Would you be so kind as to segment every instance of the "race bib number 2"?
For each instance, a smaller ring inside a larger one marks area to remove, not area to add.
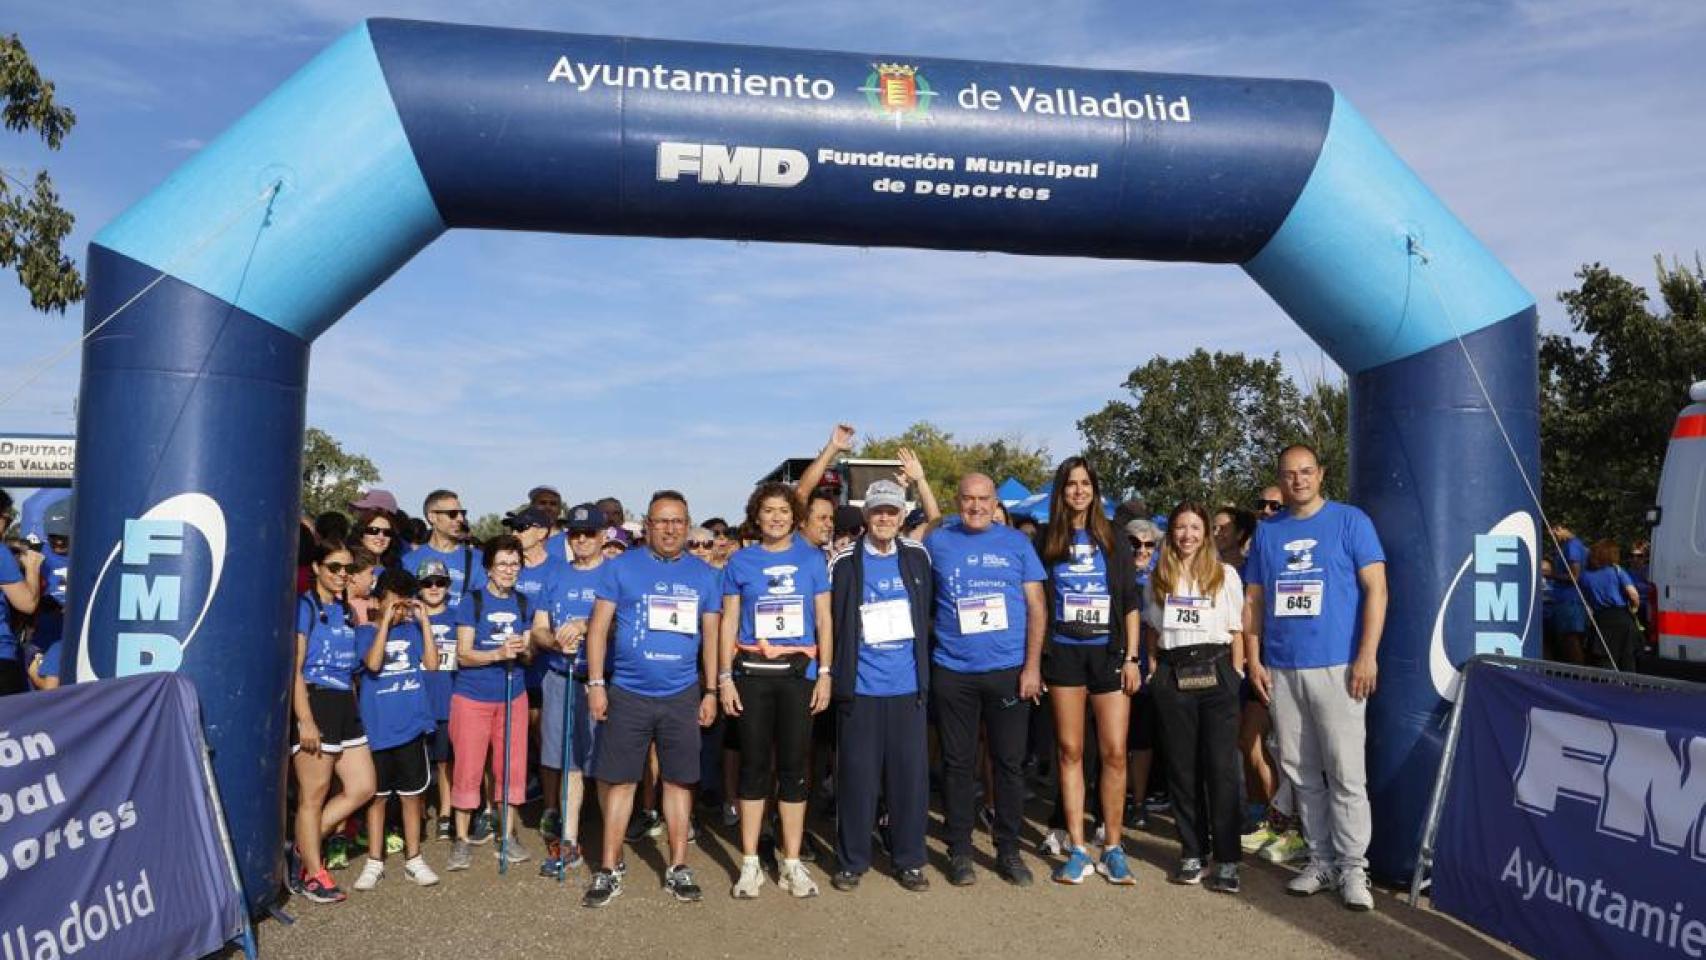
[[[1001,595],[986,595],[959,599],[956,603],[961,635],[973,635],[982,633],[1003,631],[1009,628],[1005,600]]]
[[[1324,581],[1314,581],[1280,581],[1275,584],[1275,608],[1274,612],[1276,617],[1316,617],[1321,615],[1323,608]]]
[[[697,597],[679,597],[647,596],[647,629],[667,632],[684,633],[697,633],[699,614]]]

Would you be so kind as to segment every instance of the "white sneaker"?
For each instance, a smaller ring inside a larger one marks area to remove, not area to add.
[[[1340,892],[1343,902],[1348,909],[1361,912],[1373,910],[1374,901],[1366,871],[1358,866],[1344,869],[1340,877]]]
[[[797,861],[785,861],[779,872],[778,885],[781,889],[795,897],[803,899],[818,896],[819,888],[802,863]]]
[[[745,857],[743,861],[740,875],[732,889],[732,896],[736,899],[756,899],[765,880],[763,871],[758,857]]]
[[[374,889],[384,873],[384,861],[368,858],[359,876],[353,884],[354,889],[360,891],[370,891]]]
[[[418,885],[424,887],[436,885],[439,881],[439,877],[428,865],[421,856],[417,856],[405,862],[403,867],[406,877]]]
[[[1061,828],[1053,828],[1048,831],[1040,846],[1043,853],[1052,856],[1063,856],[1070,847],[1070,839],[1066,831]]]
[[[1336,873],[1332,865],[1318,861],[1311,861],[1304,868],[1300,874],[1289,881],[1286,888],[1288,893],[1299,896],[1309,896],[1335,885]]]
[[[1097,823],[1091,839],[1091,845],[1100,847],[1106,845],[1106,828],[1104,823]]]

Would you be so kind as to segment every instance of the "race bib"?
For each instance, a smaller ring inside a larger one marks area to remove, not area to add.
[[[1163,628],[1178,631],[1186,631],[1199,632],[1205,630],[1208,619],[1212,612],[1212,606],[1208,597],[1168,596],[1165,601],[1163,615]]]
[[[804,599],[797,597],[757,600],[754,604],[754,623],[756,636],[761,640],[798,639],[804,637]]]
[[[1274,613],[1276,617],[1316,617],[1322,614],[1324,599],[1324,581],[1314,580],[1310,581],[1280,581],[1275,584]]]
[[[1106,627],[1110,624],[1111,598],[1105,594],[1062,593],[1064,622],[1092,627]]]
[[[453,672],[457,670],[457,653],[456,644],[450,625],[434,624],[432,628],[433,640],[439,651],[439,672]]]
[[[684,633],[698,633],[699,621],[698,598],[692,597],[646,596],[648,629],[667,632]]]
[[[964,598],[956,601],[960,631],[964,636],[1006,630],[1008,626],[1005,598],[998,594]]]
[[[909,601],[897,598],[889,600],[862,604],[860,610],[863,639],[866,644],[883,644],[915,639]]]

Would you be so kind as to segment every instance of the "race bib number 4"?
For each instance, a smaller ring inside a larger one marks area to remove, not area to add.
[[[756,636],[761,640],[793,639],[804,638],[804,602],[801,597],[786,598],[757,600],[754,605],[754,623]]]
[[[960,631],[964,636],[1006,630],[1008,626],[1005,598],[1000,595],[985,595],[960,599],[956,602]]]
[[[1280,581],[1275,584],[1274,611],[1276,617],[1316,617],[1322,615],[1324,586],[1323,581]]]
[[[896,599],[862,604],[860,610],[863,639],[866,644],[884,644],[915,639],[910,604],[906,599]]]
[[[1106,627],[1110,622],[1110,597],[1105,594],[1064,593],[1062,597],[1064,622],[1092,627]]]
[[[679,597],[647,596],[647,629],[678,633],[697,633],[699,616],[698,601],[696,597]]]
[[[1180,631],[1204,631],[1212,608],[1209,597],[1168,596],[1165,602],[1163,616],[1164,629]]]

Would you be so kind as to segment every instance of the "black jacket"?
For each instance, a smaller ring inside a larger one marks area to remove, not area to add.
[[[863,601],[866,539],[863,535],[831,558],[829,565],[832,589],[832,617],[834,644],[832,690],[835,700],[851,700],[855,697],[859,649],[862,638],[860,607]],[[933,582],[929,555],[920,542],[902,537],[896,540],[900,570],[911,608],[918,695],[922,701],[928,689],[929,665],[929,641],[933,611]]]
[[[1109,640],[1110,654],[1121,654],[1125,657],[1136,655],[1139,637],[1126,637],[1125,619],[1128,612],[1142,609],[1141,588],[1137,581],[1134,555],[1129,543],[1117,529],[1113,541],[1113,557],[1104,557],[1110,597],[1110,619]],[[1050,637],[1064,626],[1054,622],[1055,611],[1060,609],[1060,590],[1053,564],[1044,555],[1044,543],[1047,531],[1046,526],[1034,537],[1034,546],[1047,574],[1045,589]]]

